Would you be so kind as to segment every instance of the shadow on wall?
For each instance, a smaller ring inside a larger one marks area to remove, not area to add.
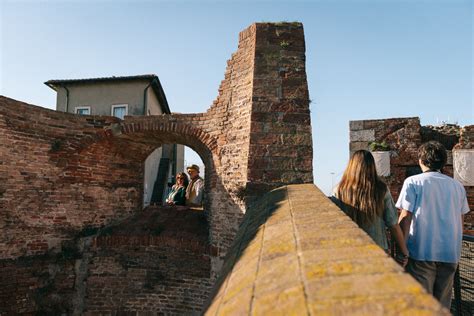
[[[114,157],[121,157],[126,163],[109,165],[106,159],[95,161],[88,161],[88,167],[93,168],[95,164],[99,164],[102,169],[109,167],[108,173],[128,174],[132,170],[136,173],[126,182],[128,186],[136,188],[139,192],[143,190],[144,166],[143,162],[156,147],[175,143],[182,144],[191,148],[198,154],[205,166],[204,182],[205,186],[203,206],[209,225],[209,242],[217,251],[217,256],[212,258],[212,274],[214,275],[220,268],[228,248],[231,244],[238,229],[241,220],[243,216],[242,205],[237,204],[238,200],[242,202],[243,196],[230,192],[218,175],[219,161],[215,153],[197,137],[183,133],[179,133],[170,129],[170,131],[162,130],[158,133],[153,129],[117,135],[106,142],[100,142],[87,147],[81,152],[81,156],[90,156],[89,151],[96,152],[95,147],[104,147],[106,152],[111,153]],[[135,196],[133,203],[138,206],[141,201],[135,201]],[[184,124],[181,129],[185,130],[189,127]]]
[[[229,249],[222,268],[218,274],[218,278],[216,282],[213,286],[213,291],[209,297],[203,311],[206,311],[215,298],[218,293],[224,285],[234,268],[234,267],[241,257],[244,251],[249,248],[250,244],[254,242],[259,243],[255,239],[257,233],[278,208],[278,204],[275,204],[274,201],[283,201],[287,196],[285,188],[275,189],[271,194],[267,194],[262,197],[249,206],[239,230],[230,249]]]
[[[71,232],[66,236],[72,240],[62,242],[60,248],[49,251],[43,255],[0,260],[0,279],[2,286],[0,293],[4,295],[0,303],[0,313],[11,313],[22,311],[29,313],[80,314],[84,312],[111,313],[123,311],[130,312],[139,312],[190,313],[199,311],[210,291],[215,280],[215,271],[221,267],[220,250],[210,244],[210,230],[205,216],[202,211],[197,212],[185,207],[155,207],[147,208],[128,217],[99,228],[89,226],[76,233]],[[225,213],[216,215],[225,217]],[[17,294],[23,298],[17,300]]]
[[[104,128],[117,123],[117,118],[87,117],[51,111],[1,97],[2,106],[0,110],[0,141],[3,145],[0,179],[5,179],[0,184],[0,224],[4,233],[0,245],[0,249],[3,257],[0,261],[0,279],[3,286],[0,294],[7,296],[0,304],[0,313],[16,311],[62,313],[77,310],[92,310],[85,300],[89,290],[100,289],[100,279],[121,265],[105,265],[103,270],[93,268],[101,267],[98,261],[92,269],[87,263],[90,258],[85,240],[112,226],[142,213],[142,204],[144,160],[157,146],[168,143],[185,143],[199,153],[206,166],[205,182],[206,196],[204,203],[209,223],[209,231],[205,231],[206,241],[212,250],[210,257],[211,269],[205,278],[201,273],[202,286],[197,283],[186,288],[187,294],[206,298],[216,271],[221,267],[222,259],[231,243],[243,213],[215,172],[214,157],[212,151],[191,135],[176,132],[176,124],[166,132],[146,131],[141,130],[115,137],[104,132]],[[114,297],[123,302],[132,301],[149,292],[155,287],[166,290],[159,276],[152,273],[142,289],[135,283],[133,293],[126,298],[113,291],[96,295],[106,299]],[[102,311],[143,310],[143,306],[120,305],[113,299],[114,305],[104,306]],[[31,123],[17,113],[28,113],[33,116],[45,116],[52,126],[42,123]],[[131,259],[124,261],[131,280],[137,277],[132,273],[141,259],[132,255]],[[123,238],[130,240],[153,240],[161,227],[155,227],[139,238]],[[150,260],[150,267],[154,267],[155,249],[140,250],[145,261]],[[184,262],[172,265],[176,275],[190,267]],[[150,311],[157,307],[154,296],[150,294]],[[163,256],[173,256],[173,250],[171,245]],[[166,311],[166,302],[158,307]],[[18,148],[29,148],[29,151],[19,151]],[[30,155],[34,152],[43,154]]]

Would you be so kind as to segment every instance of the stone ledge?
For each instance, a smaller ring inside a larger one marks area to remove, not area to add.
[[[247,213],[224,265],[210,301],[205,310],[206,315],[235,314],[349,314],[358,313],[376,315],[391,315],[421,313],[428,315],[450,315],[448,312],[398,265],[346,216],[318,189],[311,184],[285,186],[274,190],[262,197]]]

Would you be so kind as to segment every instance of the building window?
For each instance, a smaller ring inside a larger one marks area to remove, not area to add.
[[[90,106],[78,106],[80,107],[75,107],[74,113],[76,114],[83,115],[89,115],[91,114],[91,110]]]
[[[128,115],[128,105],[126,104],[120,104],[118,105],[112,105],[111,111],[111,115],[121,119],[124,119],[124,115]]]

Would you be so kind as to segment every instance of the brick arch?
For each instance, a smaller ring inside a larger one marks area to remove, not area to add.
[[[217,158],[220,156],[219,149],[217,145],[217,139],[199,127],[193,126],[192,121],[176,121],[172,114],[144,118],[140,119],[134,119],[134,122],[123,121],[117,126],[111,126],[116,130],[120,129],[120,133],[114,132],[117,138],[133,139],[133,141],[138,142],[142,141],[155,143],[157,146],[163,144],[180,144],[188,147],[192,149],[198,154],[205,166],[205,180],[206,190],[215,189],[218,176],[215,169],[220,167],[220,160]],[[147,150],[143,160],[155,149]]]
[[[186,115],[185,119],[177,119],[175,115],[166,115],[142,117],[129,117],[98,129],[79,140],[71,139],[55,155],[62,158],[56,162],[62,170],[60,178],[71,183],[80,182],[86,186],[97,185],[108,188],[110,195],[114,195],[117,190],[121,194],[127,194],[132,197],[131,205],[126,209],[116,205],[120,211],[115,213],[115,219],[134,213],[140,210],[142,206],[140,197],[143,196],[143,180],[144,170],[143,163],[152,151],[164,144],[180,144],[190,147],[199,155],[205,166],[205,191],[204,206],[209,222],[209,242],[216,249],[226,250],[224,240],[229,240],[228,233],[222,233],[222,223],[218,219],[223,217],[232,220],[241,216],[242,212],[238,206],[233,202],[220,178],[219,169],[222,173],[220,146],[217,145],[218,139],[198,126],[193,126],[193,118],[198,115]],[[218,213],[223,209],[227,210],[225,216]]]
[[[213,196],[209,190],[216,190],[218,178],[216,169],[220,167],[219,152],[219,148],[217,145],[217,139],[201,129],[192,125],[192,122],[181,121],[173,121],[173,115],[164,115],[148,118],[136,119],[132,122],[124,121],[117,126],[113,126],[114,129],[120,129],[119,133],[115,132],[115,137],[122,139],[128,139],[134,142],[143,142],[149,144],[154,144],[155,147],[146,151],[139,159],[144,160],[157,147],[163,144],[180,144],[191,148],[199,155],[205,166],[205,185],[206,189],[205,200],[205,206],[207,210],[211,211],[210,205],[214,204],[212,200]]]
[[[170,115],[166,115],[138,118],[133,118],[130,123],[127,119],[119,124],[122,135],[128,135],[153,134],[170,143],[170,139],[178,143],[189,143],[188,146],[198,151],[202,151],[202,146],[217,155],[218,151],[217,138],[201,128],[192,124],[192,116],[186,120],[177,120],[176,117],[181,117],[171,114]],[[117,128],[116,126],[112,126],[111,129]]]
[[[123,120],[117,119],[117,121],[100,127],[79,138],[64,138],[58,139],[60,143],[58,149],[52,151],[51,157],[58,162],[60,157],[62,158],[60,164],[67,164],[66,160],[73,160],[80,155],[87,155],[88,152],[95,151],[99,148],[104,148],[107,150],[112,150],[114,154],[122,154],[127,157],[127,151],[122,149],[124,147],[137,146],[142,150],[135,150],[132,157],[140,160],[144,160],[156,148],[164,144],[181,144],[189,147],[195,151],[200,157],[206,166],[213,171],[212,176],[215,176],[215,167],[220,165],[219,159],[212,158],[220,156],[220,150],[217,144],[218,139],[199,127],[193,126],[191,122],[176,121],[173,114],[149,117],[133,118]],[[74,165],[74,163],[69,162],[69,165]]]
[[[198,154],[205,166],[205,184],[204,207],[209,223],[209,241],[212,247],[222,255],[224,255],[229,242],[229,233],[222,229],[222,218],[232,221],[242,216],[241,208],[234,202],[222,180],[222,149],[217,142],[223,141],[201,127],[208,124],[208,119],[201,114],[175,115],[174,114],[146,117],[128,117],[118,124],[110,127],[114,132],[108,133],[110,141],[114,139],[137,143],[147,144],[147,149],[138,159],[144,161],[155,148],[163,144],[180,144],[190,147]],[[195,119],[200,116],[200,120]]]
[[[220,167],[220,154],[216,138],[198,127],[193,126],[191,122],[177,122],[173,119],[173,115],[162,115],[153,117],[133,118],[113,123],[97,130],[79,139],[65,139],[58,150],[51,155],[56,162],[58,166],[67,170],[81,168],[82,165],[87,165],[90,169],[93,164],[112,162],[114,157],[119,156],[125,159],[131,159],[142,162],[147,158],[152,151],[164,144],[181,144],[189,147],[197,153],[205,165],[205,172],[206,188],[215,189],[218,176],[215,169]],[[99,155],[102,159],[96,159]],[[67,171],[64,176],[68,177]]]
[[[193,126],[191,122],[187,122],[173,121],[173,114],[153,117],[147,117],[140,119],[136,119],[132,122],[124,121],[117,126],[112,126],[112,129],[120,128],[120,133],[115,133],[116,137],[124,137],[128,138],[132,137],[134,141],[138,141],[142,140],[146,141],[152,139],[161,143],[177,143],[185,145],[191,148],[197,152],[203,160],[210,155],[219,155],[219,149],[217,145],[217,139],[199,127]]]

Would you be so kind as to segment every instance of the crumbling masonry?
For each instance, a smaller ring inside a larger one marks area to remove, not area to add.
[[[4,97],[0,98],[0,224],[0,250],[2,283],[0,312],[18,311],[29,312],[71,312],[115,310],[140,310],[127,294],[141,292],[131,288],[137,283],[144,293],[141,299],[158,311],[182,312],[199,309],[208,292],[212,277],[218,270],[249,204],[257,197],[278,186],[293,183],[312,183],[312,144],[308,93],[305,68],[305,47],[303,29],[301,23],[261,24],[253,25],[240,33],[238,49],[229,61],[217,98],[205,113],[136,117],[126,117],[124,121],[111,117],[80,116],[48,110]],[[136,235],[111,233],[108,228],[141,213],[143,184],[143,161],[156,147],[170,143],[179,143],[191,147],[200,155],[206,167],[205,230],[205,240],[200,230],[183,237],[173,223],[180,222],[172,217],[162,219],[163,227],[153,227],[155,233]],[[182,258],[174,258],[166,247],[175,248],[177,253],[193,253],[190,265],[200,265],[208,270],[194,275],[184,271],[185,278],[174,283],[186,284],[180,288],[170,280],[181,271],[169,272],[170,266],[183,266]],[[184,291],[193,298],[194,307],[172,308]],[[113,291],[114,287],[128,288],[120,301],[101,301],[106,297],[118,297]],[[151,270],[143,268],[143,260],[162,260],[166,264]],[[170,288],[158,286],[162,279],[167,279],[169,287],[179,288],[175,297],[170,299]],[[157,246],[163,255],[137,255]],[[191,240],[195,240],[197,245],[190,248]],[[103,242],[104,234],[110,239]],[[93,288],[105,290],[94,292]]]
[[[229,61],[216,101],[205,113],[136,117],[127,117],[122,121],[113,117],[81,116],[48,110],[0,96],[0,308],[0,314],[137,314],[141,313],[182,314],[205,312],[210,315],[233,314],[336,314],[449,314],[391,259],[361,230],[312,184],[312,144],[303,29],[301,23],[257,23],[240,33],[238,50]],[[204,212],[182,207],[153,206],[142,210],[144,160],[156,147],[170,143],[179,143],[193,148],[201,157],[206,167]],[[387,121],[351,123],[353,133],[384,139],[394,145],[401,158],[420,142],[416,119],[389,122],[390,131],[384,131]],[[351,150],[362,145],[353,140]],[[472,143],[472,128],[466,134]]]

